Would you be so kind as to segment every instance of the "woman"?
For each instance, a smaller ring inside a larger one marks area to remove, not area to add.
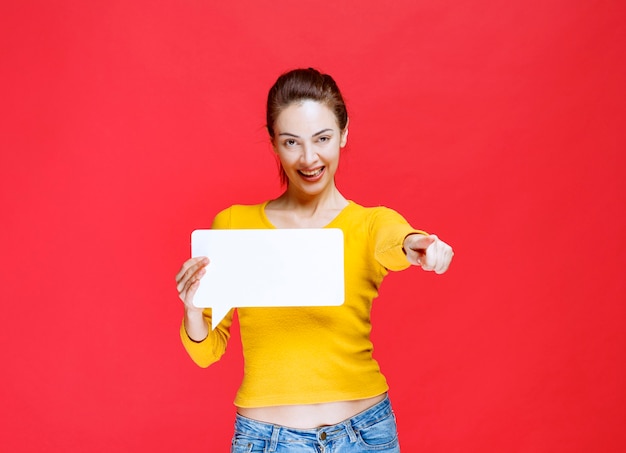
[[[253,206],[235,205],[219,213],[214,219],[213,228],[340,228],[344,231],[345,281],[346,301],[340,307],[304,307],[240,308],[238,312],[245,362],[244,377],[235,399],[237,412],[231,452],[333,452],[399,452],[395,420],[387,394],[387,383],[372,355],[370,309],[384,276],[391,270],[402,270],[413,264],[441,274],[447,270],[453,255],[452,249],[436,237],[413,228],[398,213],[385,207],[365,208],[345,198],[336,187],[334,177],[339,163],[340,153],[348,138],[348,115],[341,93],[331,77],[309,68],[293,70],[280,76],[269,92],[267,104],[267,129],[281,168],[281,177],[287,188],[278,198]],[[194,307],[192,301],[210,258],[200,257],[186,261],[176,277],[179,294],[185,306],[180,338],[193,361],[204,367],[219,360],[225,349],[232,320],[232,311],[215,330],[210,330],[211,310]],[[316,291],[314,282],[302,291]]]

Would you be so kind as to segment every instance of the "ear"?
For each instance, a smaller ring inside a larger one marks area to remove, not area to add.
[[[341,137],[340,146],[342,148],[346,146],[347,142],[348,134],[349,119],[348,117],[345,127],[341,133]]]

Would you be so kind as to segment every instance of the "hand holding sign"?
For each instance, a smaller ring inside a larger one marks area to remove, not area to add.
[[[197,310],[197,308],[193,304],[193,298],[199,286],[200,279],[206,272],[206,266],[210,263],[207,257],[196,257],[190,259],[185,262],[176,276],[177,288],[180,298],[188,309]]]
[[[192,234],[192,259],[187,261],[177,276],[179,295],[189,310],[212,307],[212,328],[216,327],[232,307],[318,306],[342,305],[345,296],[344,278],[343,233],[338,229],[292,229],[250,230],[195,230]]]

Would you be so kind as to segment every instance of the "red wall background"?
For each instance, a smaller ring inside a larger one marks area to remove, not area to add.
[[[333,75],[346,95],[351,119],[350,139],[337,180],[345,196],[366,205],[387,205],[400,211],[417,227],[435,232],[455,247],[456,258],[449,272],[441,277],[413,269],[388,277],[374,311],[376,354],[391,385],[403,452],[626,452],[626,288],[624,275],[626,237],[624,2],[612,1],[342,1],[203,2],[199,1],[32,1],[4,2],[0,8],[2,103],[0,175],[2,312],[0,363],[0,450],[16,452],[117,452],[228,451],[234,415],[232,400],[242,372],[239,337],[235,336],[224,359],[206,371],[194,366],[177,339],[182,310],[174,286],[174,274],[189,255],[189,234],[194,228],[208,227],[215,212],[232,203],[255,203],[280,194],[276,168],[264,129],[265,93],[280,72],[299,66],[314,66]]]

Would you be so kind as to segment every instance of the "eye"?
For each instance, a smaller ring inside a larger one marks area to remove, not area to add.
[[[284,141],[284,145],[288,147],[292,147],[296,145],[297,143],[295,139],[288,139]]]
[[[319,136],[319,141],[323,143],[324,143],[330,140],[330,137],[326,136],[321,136],[320,138]]]

